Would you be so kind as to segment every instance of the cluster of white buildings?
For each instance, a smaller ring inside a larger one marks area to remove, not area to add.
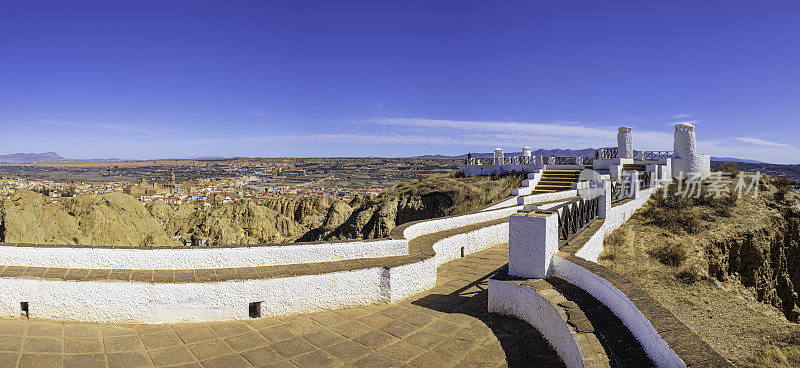
[[[628,165],[645,166],[645,170],[655,172],[658,178],[677,177],[706,177],[710,172],[710,157],[697,152],[695,128],[692,124],[683,123],[675,125],[674,138],[674,151],[633,151],[633,127],[620,127],[617,136],[618,144],[616,148],[597,149],[593,157],[552,157],[532,156],[530,147],[523,147],[521,156],[506,157],[502,148],[496,148],[491,160],[470,157],[460,169],[466,176],[487,175],[515,172],[529,173],[549,169],[584,169],[589,168],[616,179],[622,175],[622,169]]]

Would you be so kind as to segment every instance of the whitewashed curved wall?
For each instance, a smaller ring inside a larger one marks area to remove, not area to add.
[[[661,337],[649,321],[638,309],[627,296],[607,281],[582,267],[560,257],[554,255],[551,270],[553,276],[559,277],[574,285],[588,292],[609,308],[623,323],[631,332],[641,344],[646,353],[658,367],[672,367],[683,368],[687,366]]]
[[[333,261],[362,258],[371,258],[402,255],[408,255],[408,241],[398,240],[358,241],[334,243],[305,244],[225,248],[148,249],[75,248],[65,247],[26,247],[0,246],[0,256],[3,265],[68,268],[107,269],[187,269],[252,267]]]
[[[158,283],[107,281],[71,281],[19,278],[0,278],[0,317],[10,318],[20,316],[20,302],[28,302],[32,318],[56,319],[97,322],[166,323],[248,319],[248,303],[262,301],[262,316],[275,316],[329,310],[354,306],[398,301],[434,287],[439,259],[433,258],[391,268],[380,267],[343,272],[269,279],[196,283]],[[193,268],[218,267],[238,265],[253,266],[259,262],[294,263],[311,262],[338,257],[375,257],[378,251],[388,255],[407,254],[407,239],[363,242],[328,243],[331,249],[319,250],[320,244],[269,247],[235,248],[141,250],[137,253],[127,249],[6,247],[0,253],[0,258],[26,265],[55,267],[66,264],[108,268],[127,268],[151,261],[144,269],[164,268],[175,269],[180,265]],[[457,234],[454,241],[440,240],[438,246],[445,254],[442,259],[452,259],[452,250],[464,246],[467,254],[508,240],[507,223],[465,234]],[[519,207],[418,223],[404,230],[408,239],[435,232],[506,217]],[[266,250],[288,251],[283,256],[258,254]],[[80,251],[91,251],[91,260],[83,260]],[[15,250],[20,252],[42,250],[46,252],[9,255]],[[97,253],[110,255],[113,262],[96,257]],[[166,259],[152,259],[157,254]],[[178,262],[174,257],[186,257]],[[374,247],[370,253],[363,250]],[[54,251],[68,251],[61,253],[48,253]]]
[[[430,220],[414,224],[403,230],[403,236],[407,239],[413,239],[423,235],[452,229],[488,221],[496,220],[502,218],[506,218],[520,210],[523,206],[516,206],[507,208],[447,218]]]
[[[463,250],[465,255],[477,252],[483,250],[508,242],[509,236],[509,226],[508,222],[482,228],[466,233],[459,234],[446,238],[434,243],[433,248],[436,253],[436,260],[438,265],[460,258]]]
[[[568,368],[581,368],[585,367],[580,351],[568,325],[548,301],[543,298],[537,291],[527,286],[496,280],[490,278],[488,292],[489,296],[488,307],[489,312],[515,317],[526,322],[539,331],[548,343],[556,352]]]

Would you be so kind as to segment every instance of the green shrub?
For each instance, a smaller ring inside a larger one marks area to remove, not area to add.
[[[668,266],[678,268],[688,257],[688,250],[686,244],[682,243],[665,242],[654,246],[647,251],[649,255],[655,258],[662,263]]]
[[[724,162],[721,167],[721,171],[731,174],[731,177],[736,178],[739,173],[739,170],[737,164],[733,162]]]

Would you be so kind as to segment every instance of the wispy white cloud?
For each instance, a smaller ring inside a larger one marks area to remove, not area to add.
[[[738,137],[737,140],[748,143],[762,146],[777,147],[791,147],[791,145],[782,143],[775,142],[763,139],[752,137]]]
[[[668,124],[672,125],[683,124],[688,124],[697,125],[698,123],[702,123],[702,120],[683,120],[679,121],[673,121]]]
[[[578,149],[616,146],[617,127],[626,123],[614,125],[585,124],[573,121],[525,122],[428,119],[422,118],[372,118],[351,123],[344,133],[281,134],[258,136],[220,137],[151,142],[146,144],[159,145],[225,145],[303,143],[339,143],[353,145],[381,145],[400,144],[409,145],[463,147],[464,151],[482,147],[488,151],[498,146],[511,150],[527,145],[536,149],[567,148]],[[714,156],[748,158],[772,162],[800,161],[800,150],[790,146],[757,138],[721,138],[698,140],[697,144],[700,152]],[[641,150],[673,150],[673,129],[643,130],[635,128],[633,132],[635,148]],[[431,153],[439,150],[431,148]]]
[[[690,117],[690,114],[676,114],[671,117],[671,119],[684,119]]]
[[[109,130],[123,132],[143,134],[155,134],[151,129],[145,129],[140,126],[123,124],[102,123],[92,122],[70,122],[46,120],[42,122],[49,125],[67,127],[86,130],[97,129]],[[152,129],[152,125],[149,125]]]
[[[251,115],[259,117],[266,120],[270,120],[276,117],[277,117],[277,115],[268,113],[266,113],[262,110],[257,110],[253,112],[252,111]]]

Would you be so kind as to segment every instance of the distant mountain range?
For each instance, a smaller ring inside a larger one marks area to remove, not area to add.
[[[114,158],[100,159],[71,159],[65,158],[54,152],[47,152],[45,153],[17,153],[4,155],[0,155],[0,163],[21,164],[25,164],[49,162],[78,162],[101,161],[123,161],[123,160]]]
[[[45,162],[49,162],[70,161],[65,158],[54,152],[47,152],[45,153],[17,153],[5,155],[0,155],[0,163],[28,163]]]

